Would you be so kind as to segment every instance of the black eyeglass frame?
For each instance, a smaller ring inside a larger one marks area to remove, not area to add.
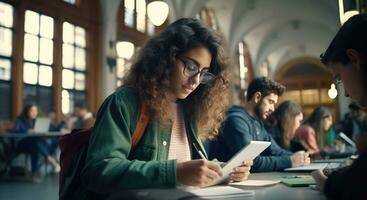
[[[184,60],[184,59],[180,57],[175,57],[182,62],[184,67],[183,74],[188,77],[191,78],[197,76],[199,73],[199,79],[201,84],[208,84],[213,80],[217,77],[214,74],[207,71],[204,71],[204,69],[200,70],[200,67],[193,61],[189,58],[186,58],[190,60]],[[189,61],[191,65],[191,67],[194,66],[195,68],[195,70],[190,71],[190,70]]]

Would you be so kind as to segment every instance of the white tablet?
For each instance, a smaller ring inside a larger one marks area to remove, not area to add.
[[[233,172],[233,169],[241,165],[243,161],[248,160],[252,160],[254,159],[262,152],[268,147],[270,146],[271,142],[261,141],[251,141],[248,145],[244,147],[228,161],[224,167],[222,168],[223,176],[217,179],[212,185],[218,184],[228,178],[231,172]]]

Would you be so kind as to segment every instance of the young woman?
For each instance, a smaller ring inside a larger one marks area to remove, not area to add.
[[[57,160],[53,157],[52,157],[51,153],[54,152],[57,146],[57,142],[52,142],[53,140],[43,138],[39,137],[28,137],[20,137],[16,138],[16,145],[18,150],[24,152],[29,152],[31,156],[31,166],[32,176],[35,178],[39,178],[37,172],[39,167],[38,165],[39,155],[40,153],[43,157],[47,157],[47,161],[52,164],[53,168],[54,168],[54,172],[58,173],[60,170],[60,166]],[[15,126],[13,130],[14,132],[21,133],[25,134],[34,131],[34,127],[36,119],[38,115],[38,110],[37,106],[33,104],[28,104],[30,105],[25,106],[20,116],[16,119]]]
[[[332,144],[329,140],[329,131],[332,125],[332,115],[329,109],[325,107],[321,106],[315,109],[304,123],[296,132],[296,136],[303,144],[311,154],[318,153],[322,149]]]
[[[295,152],[302,150],[306,150],[300,142],[294,138],[296,131],[302,122],[303,118],[302,108],[299,105],[292,101],[285,101],[280,104],[277,108],[272,114],[267,121],[267,131],[272,135],[274,139],[282,148],[290,151]]]
[[[173,187],[178,185],[203,186],[210,185],[214,179],[222,175],[220,164],[200,158],[198,150],[205,154],[200,138],[215,137],[218,133],[218,129],[223,119],[228,99],[228,90],[229,86],[219,41],[213,32],[196,19],[183,18],[173,23],[164,31],[152,39],[141,49],[135,62],[124,80],[122,88],[107,98],[99,110],[88,148],[86,159],[86,165],[82,173],[83,184],[87,190],[95,193],[106,194],[126,188]],[[131,151],[131,135],[135,129],[141,108],[141,101],[146,103],[150,113],[150,121],[141,140],[134,151]],[[252,161],[248,161],[236,168],[230,177],[232,181],[241,181],[247,178]]]

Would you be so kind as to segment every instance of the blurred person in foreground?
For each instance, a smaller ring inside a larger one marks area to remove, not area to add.
[[[352,17],[341,27],[322,57],[321,61],[331,69],[334,78],[337,83],[343,83],[346,97],[351,97],[363,108],[367,108],[367,72],[367,23],[367,14],[360,14]],[[360,154],[357,160],[351,165],[336,171],[327,176],[320,170],[312,172],[312,175],[317,182],[317,188],[325,194],[328,199],[365,199],[367,196],[367,142],[367,137],[360,137],[357,144]]]

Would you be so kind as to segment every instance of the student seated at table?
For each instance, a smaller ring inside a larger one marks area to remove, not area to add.
[[[328,152],[330,152],[329,148],[333,145],[335,138],[335,134],[330,130],[332,126],[332,115],[329,109],[323,106],[320,106],[316,108],[300,127],[296,131],[295,137],[300,140],[310,154],[319,154],[321,150]]]
[[[147,42],[146,46],[141,49],[136,61],[125,78],[122,87],[105,100],[98,112],[96,121],[89,142],[86,158],[86,164],[82,173],[83,186],[86,192],[90,192],[108,196],[113,192],[125,189],[138,188],[150,188],[175,187],[181,185],[204,187],[210,185],[213,180],[223,175],[219,163],[206,160],[198,155],[205,155],[200,138],[212,137],[217,134],[227,103],[229,84],[219,40],[212,31],[197,19],[183,18],[169,25],[167,29]],[[144,134],[134,151],[131,151],[131,135],[136,127],[143,100],[151,117]],[[242,166],[236,167],[230,177],[231,181],[241,181],[248,178],[251,161],[244,162]]]
[[[294,138],[296,130],[302,122],[303,118],[302,108],[296,103],[292,101],[288,100],[280,104],[277,108],[268,118],[265,123],[265,127],[269,134],[271,134],[274,139],[282,148],[292,152],[296,152],[302,150],[307,150],[301,143],[301,142]]]
[[[73,124],[73,129],[89,128],[93,127],[94,123],[95,123],[95,119],[92,113],[90,112],[85,104],[81,102],[79,102],[75,104],[74,108],[74,112],[73,114],[75,118],[76,116],[76,120]]]
[[[29,137],[23,136],[25,137],[19,137],[15,138],[16,146],[17,150],[23,152],[28,152],[31,157],[31,169],[32,175],[36,178],[40,175],[36,172],[38,172],[39,164],[39,154],[45,157],[47,157],[47,161],[52,165],[54,172],[58,173],[60,170],[60,166],[58,162],[55,158],[50,155],[56,148],[58,144],[57,142],[53,142],[46,138],[38,137]],[[30,104],[25,106],[22,112],[18,118],[17,118],[14,126],[13,131],[14,132],[22,134],[26,134],[34,131],[34,127],[35,123],[38,113],[38,107],[34,104]]]
[[[265,130],[263,122],[273,112],[279,96],[283,94],[285,87],[282,85],[266,77],[259,77],[252,80],[248,87],[246,99],[247,101],[244,106],[234,106],[229,109],[227,113],[227,117],[222,130],[217,139],[210,142],[209,146],[211,158],[216,158],[221,161],[226,162],[245,146],[253,140],[260,141],[268,141],[272,144],[258,156],[254,160],[253,171],[258,172],[280,171],[286,168],[294,167],[309,164],[310,160],[308,154],[303,151],[298,151],[294,153],[281,148],[274,140],[269,133]]]

